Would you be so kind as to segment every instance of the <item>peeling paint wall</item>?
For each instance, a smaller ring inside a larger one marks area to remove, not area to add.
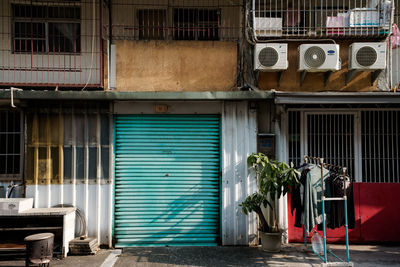
[[[116,85],[118,91],[227,91],[235,87],[236,81],[237,55],[237,44],[233,42],[222,42],[171,41],[116,41]]]
[[[345,83],[349,62],[349,46],[354,42],[363,42],[363,40],[347,40],[345,41],[336,41],[340,46],[340,58],[342,62],[341,70],[333,73],[330,78],[326,87],[324,85],[324,72],[314,73],[308,73],[302,86],[300,86],[300,72],[297,71],[298,67],[298,46],[303,43],[315,44],[319,41],[311,42],[289,42],[288,49],[288,53],[289,69],[283,72],[280,86],[278,86],[278,72],[260,72],[259,77],[259,87],[264,90],[269,90],[273,89],[281,91],[305,91],[309,92],[332,91],[364,91],[389,90],[384,73],[381,74],[377,82],[371,87],[371,72],[361,71],[357,73],[347,86]],[[328,43],[322,41],[319,43]],[[368,40],[368,42],[372,42],[372,40]]]

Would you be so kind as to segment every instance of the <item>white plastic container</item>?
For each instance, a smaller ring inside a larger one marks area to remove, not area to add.
[[[33,208],[33,198],[0,198],[0,215],[13,215]]]
[[[281,36],[282,34],[282,18],[271,18],[259,17],[255,17],[254,20],[254,32],[256,36],[264,37],[273,36]]]
[[[378,27],[380,22],[379,21],[379,11],[373,8],[356,8],[349,11],[349,26],[352,27]]]

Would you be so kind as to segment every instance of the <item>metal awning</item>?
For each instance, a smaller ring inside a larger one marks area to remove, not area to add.
[[[400,104],[400,93],[388,92],[281,92],[277,91],[275,94],[275,104],[285,104],[289,105],[291,104],[295,105],[298,104]]]
[[[28,90],[22,91],[14,91],[14,100],[99,100],[112,101],[117,100],[122,101],[126,100],[151,101],[185,101],[187,100],[194,101],[253,100],[270,100],[274,99],[276,104],[350,104],[400,104],[400,93],[388,92],[283,92],[271,90],[272,91],[233,91],[225,92],[221,91],[217,92],[132,92],[106,91],[50,91]],[[4,89],[0,89],[0,99],[10,99],[11,95],[10,90]]]
[[[14,91],[14,99],[29,100],[107,100],[111,101],[116,100],[151,100],[155,101],[160,100],[164,101],[167,100],[188,100],[197,101],[205,100],[209,101],[232,100],[265,100],[274,98],[274,93],[271,91],[233,91],[225,92],[221,91],[215,92],[140,92],[97,91],[50,91],[28,90],[22,91]],[[11,99],[11,94],[10,90],[5,89],[0,91],[0,99]]]

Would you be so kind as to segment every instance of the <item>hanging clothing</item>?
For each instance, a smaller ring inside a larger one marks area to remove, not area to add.
[[[347,207],[348,225],[349,229],[355,229],[355,214],[354,201],[353,184],[351,180],[348,176],[344,177],[333,172],[330,178],[331,187],[331,191],[332,197],[344,197],[344,190],[346,190],[347,202]],[[331,212],[329,214],[329,220],[327,224],[327,228],[333,229],[341,227],[345,225],[345,216],[344,201],[343,200],[339,201],[330,201]],[[346,189],[344,186],[344,182],[346,179]]]
[[[307,177],[304,196],[304,222],[305,228],[307,232],[311,232],[314,227],[322,222],[322,202],[317,200],[321,200],[322,196],[321,171],[321,167],[317,165],[313,165],[315,166],[308,172]],[[325,185],[325,182],[329,176],[329,172],[326,168],[322,168],[322,174]],[[328,198],[330,194],[326,194],[330,191],[325,188],[324,193]]]
[[[302,219],[304,210],[304,205],[303,207],[304,199],[304,190],[306,182],[308,172],[310,171],[310,167],[308,164],[304,164],[299,168],[297,168],[301,173],[299,181],[300,181],[300,185],[295,188],[292,192],[291,199],[291,210],[292,216],[295,209],[296,210],[295,217],[295,222],[294,226],[297,227],[301,228],[303,224],[304,220]]]
[[[284,26],[287,27],[297,27],[300,22],[300,10],[298,9],[288,8],[284,14],[285,19],[284,20]]]
[[[304,164],[297,168],[301,173],[300,180],[300,185],[295,188],[292,192],[291,199],[291,211],[292,215],[296,209],[295,218],[295,222],[294,226],[300,228],[304,225],[307,232],[311,232],[315,225],[318,225],[318,230],[322,230],[322,201],[321,170],[320,166],[312,164]],[[328,170],[323,168],[324,186],[324,197],[343,197],[346,189],[347,203],[348,226],[351,230],[355,228],[355,214],[354,201],[353,184],[351,178],[347,176],[343,177],[341,170],[337,169]],[[345,225],[345,217],[344,200],[336,201],[325,201],[325,219],[327,228],[333,229],[341,227]]]

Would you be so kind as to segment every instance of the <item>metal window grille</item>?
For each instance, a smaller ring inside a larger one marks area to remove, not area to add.
[[[160,9],[141,9],[137,12],[139,27],[139,40],[161,40],[165,39],[165,35],[164,28],[166,24],[166,10]]]
[[[174,40],[219,40],[218,32],[219,22],[219,18],[220,10],[214,9],[174,8],[173,11],[174,31],[173,36]]]
[[[22,162],[21,158],[22,154],[21,152],[23,148],[22,120],[22,116],[21,112],[17,111],[0,111],[0,180],[14,180],[22,178],[21,173],[21,168]]]
[[[0,86],[9,86],[30,87],[37,86],[56,87],[76,87],[80,89],[84,86],[95,88],[101,87],[103,79],[102,48],[101,23],[100,16],[102,12],[102,6],[100,0],[65,0],[61,1],[51,0],[37,0],[33,1],[17,0],[2,0],[0,4]]]
[[[367,110],[330,113],[323,112],[299,111],[288,111],[288,147],[289,161],[293,162],[298,166],[302,161],[302,155],[307,154],[326,158],[327,162],[349,167],[349,172],[357,181],[370,182],[400,183],[400,154],[399,150],[400,144],[400,110],[396,109],[388,109],[372,110]]]
[[[12,5],[13,25],[13,52],[36,53],[43,53],[47,52],[58,53],[80,53],[81,42],[80,39],[80,22],[81,12],[80,7],[60,6],[45,6],[23,5]]]
[[[256,38],[269,38],[275,36],[296,36],[319,37],[333,36],[337,37],[342,36],[384,36],[389,34],[391,25],[392,15],[393,1],[381,0],[361,0],[357,1],[349,0],[331,0],[327,1],[305,0],[284,0],[280,1],[272,0],[252,0],[252,16],[253,23],[247,25],[252,25],[252,31]]]
[[[354,140],[355,136],[354,131],[354,114],[310,114],[306,113],[306,149],[305,154],[310,155],[315,155],[319,157],[323,157],[327,163],[343,166],[347,166],[349,175],[354,178],[355,176],[355,165]]]
[[[243,13],[243,2],[235,0],[234,1],[228,0],[215,1],[211,0],[192,0],[188,1],[176,0],[165,1],[159,0],[146,1],[144,0],[114,0],[111,7],[112,13],[112,33],[113,39],[120,40],[158,39],[173,40],[206,40],[237,41],[240,35],[242,27],[241,24]],[[108,18],[104,20],[103,36],[109,36],[109,23]]]
[[[384,182],[388,183],[393,182],[400,182],[400,155],[399,151],[400,145],[400,110],[392,110],[378,111],[374,111],[361,111],[361,117],[362,151],[362,172],[363,182]]]
[[[64,183],[86,182],[93,183],[100,181],[108,181],[110,178],[110,130],[111,116],[108,110],[108,105],[89,105],[85,108],[78,106],[65,106],[36,108],[29,112],[27,116],[27,147],[26,172],[27,182],[35,184]]]
[[[348,173],[354,178],[356,174],[355,157],[355,114],[343,113],[333,113],[315,112],[289,111],[289,123],[289,161],[293,162],[297,165],[301,164],[304,155],[308,155],[318,157],[323,157],[327,163],[345,166],[348,168]]]

